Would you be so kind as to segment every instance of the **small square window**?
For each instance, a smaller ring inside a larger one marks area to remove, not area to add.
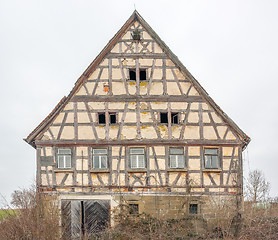
[[[98,113],[98,123],[101,124],[105,124],[106,122],[106,120],[105,113]]]
[[[138,215],[139,213],[139,205],[137,204],[129,204],[129,214],[134,215]]]
[[[58,164],[58,168],[64,169],[68,169],[71,168],[71,149],[61,148],[60,149],[59,148],[57,152]]]
[[[160,123],[168,123],[168,113],[161,112],[160,115]]]
[[[178,124],[179,122],[179,113],[171,113],[171,123],[174,124]]]
[[[140,40],[141,38],[141,31],[139,29],[135,29],[131,34],[133,40]]]
[[[116,113],[109,113],[110,120],[110,124],[116,124]]]
[[[198,204],[189,204],[189,213],[192,214],[198,214]]]
[[[93,165],[92,163],[93,169],[104,169],[108,168],[107,160],[108,158],[108,153],[107,149],[94,149],[92,150],[93,160]]]
[[[216,148],[217,149],[209,148],[205,148],[204,152],[205,162],[205,168],[210,169],[215,169],[219,168],[219,158],[218,149]]]

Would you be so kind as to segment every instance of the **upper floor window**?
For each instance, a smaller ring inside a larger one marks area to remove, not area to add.
[[[185,166],[184,149],[182,148],[170,148],[169,155],[170,165],[169,163],[170,168],[184,168]]]
[[[144,148],[130,148],[130,165],[131,169],[145,168],[145,152]]]
[[[93,168],[96,169],[104,169],[108,168],[107,159],[108,161],[108,153],[107,149],[93,149],[92,152],[93,156],[92,160],[93,158]]]
[[[58,164],[58,168],[61,168],[66,169],[71,168],[72,156],[71,149],[69,148],[59,148],[57,151]]]
[[[141,31],[139,29],[135,29],[131,34],[133,40],[140,40],[141,38]]]
[[[171,112],[171,123],[174,124],[178,124],[179,122],[179,113],[175,112]],[[167,123],[167,125],[169,121],[168,120],[168,113],[166,112],[160,112],[160,123]]]
[[[98,113],[98,123],[101,124],[106,124],[106,117],[105,113]],[[112,124],[116,124],[117,120],[116,115],[116,113],[110,112],[109,113],[109,123]]]
[[[216,148],[205,148],[204,150],[205,164],[205,168],[212,169],[219,168],[219,158],[218,149]]]
[[[145,69],[141,69],[140,67],[139,72],[139,80],[142,81],[147,80],[147,70]],[[133,80],[136,81],[136,70],[135,68],[131,68],[130,70],[129,68],[129,80]]]

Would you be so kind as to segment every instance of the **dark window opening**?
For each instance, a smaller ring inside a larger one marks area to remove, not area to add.
[[[140,82],[142,80],[146,80],[146,74],[147,76],[146,72],[146,69],[140,69]]]
[[[134,69],[129,69],[129,79],[131,80],[135,80],[136,82],[136,70]]]
[[[132,32],[131,36],[132,35],[133,40],[140,40],[141,36],[141,34],[140,30],[136,29]]]
[[[198,212],[198,204],[189,204],[189,213],[192,214],[197,214]]]
[[[109,113],[110,117],[110,124],[116,124],[116,113]]]
[[[168,123],[168,113],[162,113],[161,111],[160,116],[160,123]]]
[[[129,204],[129,213],[132,215],[138,215],[139,213],[139,205],[137,204]]]
[[[177,113],[171,113],[171,123],[174,124],[178,124],[179,122],[179,114]]]
[[[106,122],[105,113],[98,113],[98,120],[99,124],[105,124]]]
[[[142,81],[147,80],[147,73],[146,69],[139,69],[139,80]],[[136,69],[129,69],[129,80],[133,80],[136,81]]]

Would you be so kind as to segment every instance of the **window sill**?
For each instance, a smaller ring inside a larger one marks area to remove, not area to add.
[[[222,170],[220,169],[204,169],[201,171],[206,172],[222,172]]]
[[[170,172],[186,172],[189,170],[185,169],[168,169],[165,171]]]
[[[72,173],[75,171],[72,169],[55,169],[54,172],[57,173]]]
[[[147,172],[147,170],[145,169],[129,169],[128,172],[134,173],[139,172],[137,173]]]
[[[111,171],[107,169],[92,169],[91,168],[90,173],[108,173]]]

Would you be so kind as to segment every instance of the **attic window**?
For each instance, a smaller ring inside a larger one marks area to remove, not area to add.
[[[98,123],[101,124],[106,124],[106,118],[105,113],[98,113]],[[112,124],[116,124],[116,119],[117,121],[116,114],[117,113],[113,113],[109,112],[109,123]]]
[[[98,113],[98,120],[99,124],[105,124],[106,122],[105,113]]]
[[[139,80],[142,81],[147,80],[147,70],[145,69],[139,69]],[[136,69],[132,68],[133,69],[129,69],[129,80],[137,81],[136,80]]]
[[[110,120],[110,124],[116,124],[116,113],[109,113]]]
[[[168,113],[167,112],[165,113],[166,112],[161,112],[160,115],[160,123],[168,123]]]
[[[171,113],[171,123],[174,124],[178,124],[179,122],[179,114],[177,113]]]
[[[141,32],[137,29],[136,29],[130,34],[132,35],[132,39],[135,40],[140,40],[141,38]]]
[[[129,79],[132,80],[136,81],[136,70],[134,69],[129,69]]]

